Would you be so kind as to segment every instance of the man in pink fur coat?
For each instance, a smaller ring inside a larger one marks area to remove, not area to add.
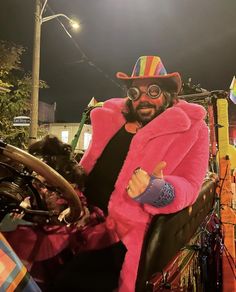
[[[120,72],[116,74],[118,78],[124,81],[127,87],[127,97],[111,99],[105,102],[103,107],[94,109],[91,114],[91,118],[93,129],[93,137],[88,150],[80,162],[89,176],[84,193],[89,203],[98,206],[106,214],[106,221],[94,227],[93,231],[85,235],[87,252],[81,254],[68,266],[60,280],[58,286],[63,290],[63,286],[72,291],[107,291],[134,292],[143,239],[153,215],[173,213],[193,204],[197,197],[208,167],[208,129],[204,121],[206,113],[203,107],[178,100],[177,96],[181,88],[181,78],[178,72],[167,74],[160,58],[156,56],[143,56],[138,59],[130,76]],[[87,285],[83,286],[81,278],[86,279]],[[66,280],[69,274],[74,282]],[[86,271],[90,277],[86,278]],[[91,275],[96,274],[97,279]]]

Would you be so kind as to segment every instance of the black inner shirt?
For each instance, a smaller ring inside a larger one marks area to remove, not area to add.
[[[129,149],[129,146],[134,135],[134,134],[127,132],[123,126],[113,137],[106,146],[100,157],[98,159],[93,169],[88,176],[85,186],[84,194],[88,200],[88,203],[96,206],[103,210],[106,215],[107,213],[108,204],[110,196],[114,189],[114,186],[125,159]]]

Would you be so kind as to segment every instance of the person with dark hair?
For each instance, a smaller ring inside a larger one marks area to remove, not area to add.
[[[44,137],[43,139],[36,142],[29,146],[28,152],[33,155],[40,158],[48,165],[54,169],[60,174],[69,182],[76,185],[76,187],[82,191],[85,183],[86,175],[82,167],[78,163],[72,156],[72,149],[70,145],[62,142],[55,135],[49,134]]]
[[[194,203],[196,199],[208,167],[208,129],[204,120],[206,113],[203,107],[195,104],[191,104],[177,98],[181,88],[181,78],[178,72],[168,74],[160,58],[156,56],[143,56],[138,59],[130,76],[122,72],[117,73],[117,77],[124,82],[127,88],[127,98],[115,98],[106,101],[102,108],[96,108],[91,113],[91,119],[93,130],[92,140],[80,163],[88,175],[85,185],[84,194],[90,204],[98,206],[106,216],[106,221],[95,226],[85,237],[87,251],[79,254],[68,264],[56,280],[54,286],[51,291],[104,291],[134,292],[139,262],[143,240],[153,215],[172,213],[176,212]]]
[[[86,177],[85,171],[72,156],[72,150],[71,146],[62,142],[55,135],[46,135],[43,139],[36,142],[29,147],[29,153],[38,158],[61,174],[74,188],[80,198],[84,213],[83,218],[74,224],[68,225],[64,222],[45,225],[45,220],[41,221],[41,217],[35,214],[34,223],[27,222],[25,218],[18,214],[12,214],[14,224],[16,229],[5,231],[4,234],[16,253],[26,266],[32,275],[43,290],[47,290],[47,286],[50,281],[57,270],[59,270],[63,263],[72,257],[84,244],[83,239],[82,232],[94,225],[104,221],[104,217],[103,212],[94,206],[87,206],[87,202],[81,191],[83,190]],[[43,199],[47,210],[57,210],[59,214],[69,206],[61,193],[60,193],[45,181],[45,179],[37,174],[32,174],[35,178],[32,183]]]

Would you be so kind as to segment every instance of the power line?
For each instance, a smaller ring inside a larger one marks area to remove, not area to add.
[[[81,54],[81,58],[80,60],[75,62],[75,63],[80,64],[85,62],[86,63],[91,67],[101,74],[107,79],[123,91],[124,91],[124,87],[113,79],[113,78],[98,66],[95,62],[90,59],[77,42],[68,31],[65,26],[61,21],[59,18],[55,18],[62,27],[66,34],[67,34],[74,45],[80,53]],[[54,10],[47,4],[47,8],[51,11],[52,14],[56,14]]]

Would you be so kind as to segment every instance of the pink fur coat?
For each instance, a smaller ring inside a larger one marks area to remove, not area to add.
[[[208,167],[208,152],[209,148],[208,139],[208,129],[204,121],[206,112],[203,107],[195,104],[191,104],[184,101],[180,101],[175,105],[168,109],[137,132],[132,141],[125,161],[117,179],[114,190],[110,198],[108,209],[110,211],[104,227],[98,225],[95,234],[99,239],[98,234],[104,232],[110,235],[113,241],[122,240],[127,249],[126,255],[120,276],[119,292],[134,292],[137,272],[143,239],[152,215],[157,214],[164,214],[176,212],[194,203],[198,195],[202,183]],[[163,172],[164,174],[164,179],[173,185],[175,190],[175,198],[172,203],[164,207],[157,208],[147,204],[141,204],[133,200],[127,195],[126,188],[134,170],[139,166],[151,174],[154,168],[161,161],[165,161],[167,165]],[[93,129],[93,137],[89,147],[81,161],[82,165],[89,174],[106,145],[113,135],[124,125],[125,121],[121,112],[126,100],[117,98],[106,101],[103,107],[95,109],[91,112],[91,117]],[[94,240],[94,236],[88,237],[90,241]],[[91,242],[91,246],[95,245]]]

